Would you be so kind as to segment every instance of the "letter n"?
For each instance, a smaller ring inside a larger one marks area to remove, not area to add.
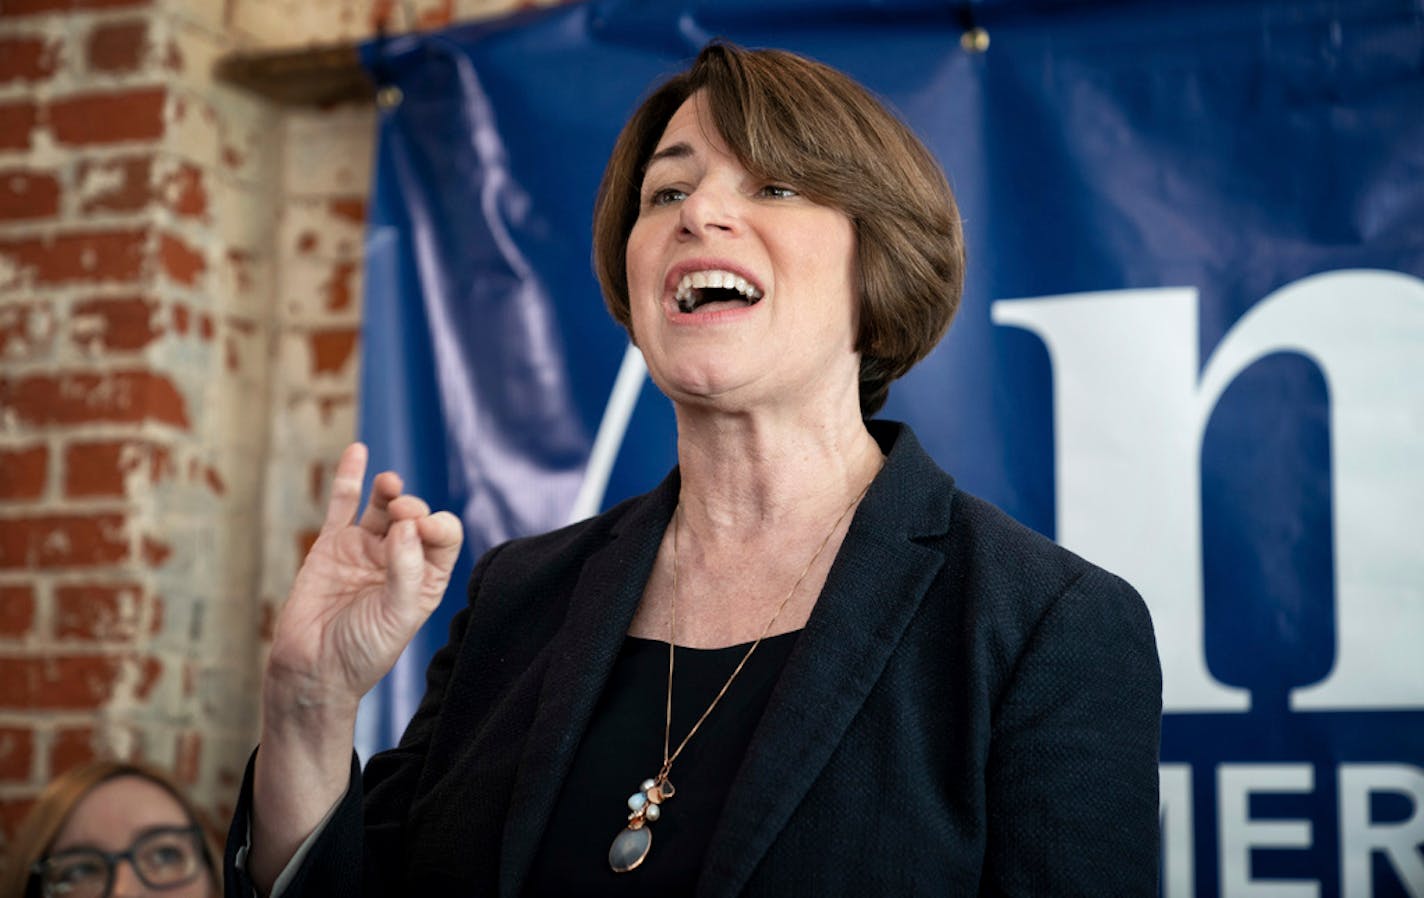
[[[1291,692],[1295,709],[1424,707],[1424,654],[1417,646],[1424,625],[1424,280],[1395,272],[1351,269],[1311,276],[1279,289],[1256,304],[1222,340],[1198,375],[1198,297],[1194,288],[1131,290],[1000,301],[991,307],[994,322],[1031,330],[1046,344],[1053,370],[1057,538],[1062,544],[1123,575],[1142,592],[1153,614],[1164,668],[1164,702],[1167,712],[1247,710],[1250,696],[1216,681],[1206,668],[1202,609],[1200,460],[1203,431],[1222,392],[1248,365],[1274,352],[1298,352],[1318,365],[1329,390],[1334,519],[1336,658],[1326,680]]]

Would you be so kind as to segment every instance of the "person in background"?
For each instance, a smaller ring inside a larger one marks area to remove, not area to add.
[[[326,521],[279,616],[263,683],[263,731],[229,830],[227,880],[232,895],[329,896],[811,895],[1156,896],[1161,673],[1148,609],[1133,588],[956,486],[902,423],[874,420],[892,383],[935,347],[960,301],[964,256],[959,216],[945,177],[924,145],[861,86],[834,69],[790,53],[713,44],[642,104],[616,143],[594,214],[594,261],[612,316],[627,329],[676,414],[678,467],[653,491],[565,529],[496,546],[475,567],[464,608],[428,671],[426,696],[398,747],[357,768],[351,747],[358,701],[390,668],[444,593],[462,536],[459,520],[403,492],[397,474],[377,474],[365,512],[359,510],[367,450],[355,443],[339,461]]]
[[[97,760],[62,773],[46,787],[20,828],[0,884],[0,898],[158,898],[219,898],[221,891],[215,846],[196,808],[172,779],[153,767],[135,762]]]

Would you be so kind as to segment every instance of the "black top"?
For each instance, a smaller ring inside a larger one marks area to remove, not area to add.
[[[797,631],[764,639],[722,699],[674,763],[669,777],[677,793],[662,806],[662,817],[651,824],[652,846],[646,860],[632,872],[614,873],[607,862],[610,843],[627,824],[629,796],[661,767],[665,724],[668,654],[666,642],[627,637],[574,759],[531,871],[525,896],[661,896],[692,893],[728,791],[775,684],[795,642]],[[670,751],[675,750],[751,646],[747,643],[718,649],[676,649]]]
[[[1159,861],[1158,743],[1162,680],[1146,605],[1128,584],[1068,553],[952,484],[903,425],[870,421],[887,461],[856,511],[815,606],[785,663],[726,796],[693,893],[698,898],[861,898],[866,895],[1123,896],[1157,897]],[[450,640],[428,667],[426,695],[399,746],[352,767],[349,789],[294,874],[286,898],[421,896],[525,898],[571,768],[602,699],[622,692],[610,681],[679,498],[676,470],[656,490],[579,524],[491,549],[471,574],[468,605],[451,622]],[[254,894],[237,860],[251,823],[252,781],[249,763],[230,832],[225,873],[230,898]],[[640,761],[609,784],[617,807],[649,772]],[[598,865],[622,821],[591,819],[606,812],[576,808],[600,834]],[[680,789],[692,789],[699,777],[681,758],[672,775]],[[655,693],[648,729],[661,741],[660,705]]]

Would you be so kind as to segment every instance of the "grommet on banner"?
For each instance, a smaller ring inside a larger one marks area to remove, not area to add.
[[[392,85],[388,85],[379,89],[376,94],[376,102],[379,108],[386,109],[392,108],[397,106],[403,101],[403,93],[399,87]]]
[[[990,35],[984,28],[975,26],[962,33],[960,42],[963,49],[970,53],[981,53],[986,51],[990,44]]]

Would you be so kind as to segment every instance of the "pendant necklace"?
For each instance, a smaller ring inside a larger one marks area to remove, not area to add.
[[[758,637],[751,645],[710,703],[675,749],[669,751],[672,711],[672,694],[675,652],[676,602],[678,590],[678,539],[681,523],[681,503],[674,511],[672,555],[672,590],[669,603],[670,609],[667,696],[666,700],[663,763],[655,777],[645,779],[627,801],[629,811],[627,827],[614,838],[607,858],[614,872],[623,873],[635,869],[646,859],[652,844],[651,824],[660,818],[663,804],[673,797],[676,791],[669,777],[672,765],[720,701],[762,641],[767,635],[845,518],[864,496],[875,479],[873,475],[868,483],[843,510]]]

